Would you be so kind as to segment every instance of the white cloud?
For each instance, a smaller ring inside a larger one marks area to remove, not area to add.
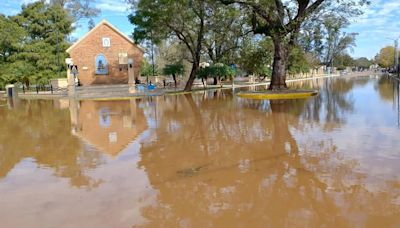
[[[99,0],[98,3],[95,4],[95,6],[103,11],[103,12],[106,11],[120,13],[126,13],[128,8],[128,4],[123,0],[117,0],[119,1],[111,0]]]
[[[32,3],[38,1],[36,0],[20,0],[20,5],[25,4],[27,4]],[[46,0],[47,3],[51,2],[49,1],[51,0]]]
[[[392,44],[392,41],[386,38],[394,38],[400,35],[400,0],[378,0],[374,1],[373,0],[371,5],[363,8],[364,14],[357,18],[353,22],[345,31],[359,33],[357,41],[357,46],[355,49],[355,56],[359,57],[363,56],[372,57],[384,46]]]
[[[381,16],[385,16],[394,12],[398,11],[398,10],[400,6],[400,2],[399,1],[395,1],[391,0],[393,1],[389,1],[383,4],[382,5],[377,13]]]

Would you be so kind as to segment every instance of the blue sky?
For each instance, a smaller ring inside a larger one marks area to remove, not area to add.
[[[365,13],[361,16],[354,19],[352,23],[346,30],[346,32],[355,32],[359,34],[357,38],[357,45],[350,54],[354,57],[366,57],[371,58],[375,56],[383,46],[393,45],[393,41],[389,40],[400,36],[400,0],[372,0],[372,4],[369,6],[363,9]],[[102,10],[101,15],[95,20],[97,24],[103,19],[107,20],[124,33],[130,35],[133,30],[133,26],[128,21],[127,16],[130,12],[127,5],[124,0],[94,0],[93,5]],[[36,1],[34,0],[0,0],[0,13],[11,15],[18,13],[22,4]],[[75,27],[77,27],[72,36],[78,38],[88,32],[86,22],[82,21]]]

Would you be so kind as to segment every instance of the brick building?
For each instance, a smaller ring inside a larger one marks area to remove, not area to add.
[[[70,47],[67,50],[74,65],[76,65],[78,69],[78,78],[81,85],[110,84],[122,84],[133,83],[135,78],[139,77],[140,71],[144,51],[129,38],[119,31],[107,21],[104,20],[95,27]]]

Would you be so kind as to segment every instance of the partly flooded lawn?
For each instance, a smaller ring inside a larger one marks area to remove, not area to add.
[[[298,82],[291,87],[320,88],[320,95],[306,100],[274,101],[245,100],[233,96],[231,90],[202,92],[194,94],[114,101],[73,101],[23,100],[0,107],[0,227],[235,227],[400,227],[400,131],[399,86],[398,81],[384,77],[341,78]]]

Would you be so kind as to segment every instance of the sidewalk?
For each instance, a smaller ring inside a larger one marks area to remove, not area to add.
[[[262,82],[242,82],[235,84],[212,85],[208,85],[204,88],[202,85],[198,85],[189,92],[185,92],[182,87],[178,88],[158,88],[151,90],[138,91],[134,93],[129,93],[129,89],[128,85],[104,86],[82,87],[80,91],[72,98],[81,99],[91,99],[124,98],[141,97],[152,96],[173,95],[189,93],[210,90],[228,89],[239,88],[254,86],[264,86],[269,84],[271,80],[267,80]],[[59,94],[43,93],[43,92],[38,94],[34,93],[19,94],[19,97],[23,99],[53,99],[68,98],[68,95],[65,93]],[[293,79],[288,79],[287,82],[292,82],[316,79],[335,77],[354,77],[371,74],[383,74],[378,72],[356,72],[353,74],[349,74],[341,76],[340,74],[336,74],[324,75],[316,77],[299,78]],[[114,86],[117,89],[113,89]]]

